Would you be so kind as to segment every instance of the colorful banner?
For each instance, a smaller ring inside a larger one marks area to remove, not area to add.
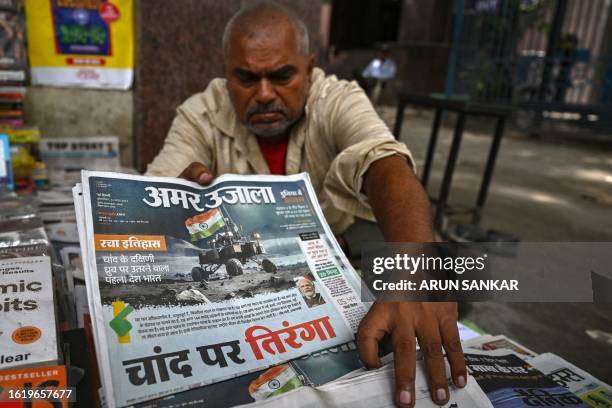
[[[26,0],[27,32],[32,84],[37,85],[66,86],[128,90],[133,82],[134,49],[134,13],[133,0]]]

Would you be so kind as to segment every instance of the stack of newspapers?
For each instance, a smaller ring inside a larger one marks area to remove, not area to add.
[[[362,301],[360,278],[345,257],[324,218],[307,175],[280,176],[221,176],[208,188],[182,180],[83,171],[81,183],[73,189],[88,300],[101,383],[100,398],[106,406],[169,407],[202,406],[228,407],[249,404],[268,406],[339,406],[352,407],[393,406],[393,355],[384,356],[385,365],[378,370],[366,371],[359,360],[353,335],[371,303]],[[480,336],[463,325],[459,326],[470,374],[465,388],[459,390],[452,387],[448,407],[587,406],[589,400],[610,400],[610,387],[555,356],[547,354],[539,355],[501,336]],[[430,401],[423,361],[418,361],[415,396],[418,407],[436,406]],[[561,383],[559,370],[583,379],[581,384]]]
[[[42,138],[39,144],[40,159],[45,163],[48,176],[49,186],[38,190],[36,197],[40,204],[38,215],[43,221],[48,236],[58,259],[64,267],[70,284],[70,292],[76,318],[75,325],[80,328],[84,327],[84,316],[89,313],[87,303],[87,295],[84,278],[81,252],[72,192],[72,188],[80,179],[81,169],[92,169],[104,171],[117,171],[121,169],[119,157],[120,153],[119,138],[115,136],[92,136],[94,137],[58,138]],[[65,299],[62,303],[69,303]]]
[[[463,343],[468,371],[485,393],[494,407],[532,407],[536,406],[557,407],[591,407],[600,408],[612,406],[612,387],[556,355],[549,353],[537,354],[520,344],[502,335],[496,336],[484,335]]]
[[[110,406],[125,406],[162,397],[193,388],[259,371],[320,350],[349,343],[368,308],[361,300],[359,278],[340,249],[324,219],[307,174],[283,177],[267,176],[221,176],[207,188],[183,180],[83,171],[82,182],[73,189],[88,297],[104,401]]]

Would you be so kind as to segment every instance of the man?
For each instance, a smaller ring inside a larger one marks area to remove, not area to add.
[[[304,300],[309,308],[311,308],[315,306],[322,305],[326,303],[324,299],[320,293],[316,292],[315,286],[311,279],[307,276],[303,276],[298,279],[297,283],[298,289],[302,295]]]
[[[373,59],[363,71],[360,75],[364,78],[364,82],[370,82],[369,90],[370,98],[373,104],[376,105],[387,82],[393,79],[396,73],[396,66],[393,60],[389,57],[389,53],[387,47],[382,47],[377,57]]]
[[[193,96],[180,106],[162,150],[147,170],[149,175],[178,176],[207,185],[218,175],[225,173],[252,174],[292,174],[304,171],[309,173],[327,220],[336,235],[341,235],[351,224],[355,216],[378,222],[386,240],[392,242],[429,242],[433,240],[428,200],[413,171],[413,161],[407,148],[395,140],[373,109],[365,94],[356,84],[325,77],[321,70],[314,68],[314,58],[309,49],[307,30],[302,22],[290,11],[275,3],[252,3],[232,17],[226,27],[223,38],[225,79],[213,79],[204,92]],[[432,400],[441,405],[448,401],[449,393],[446,381],[443,348],[446,352],[455,386],[462,387],[466,384],[466,371],[456,324],[457,312],[456,303],[376,302],[362,321],[357,337],[360,356],[366,367],[379,367],[378,344],[385,336],[390,338],[395,355],[395,402],[402,407],[413,406],[416,348],[417,337],[426,362]]]

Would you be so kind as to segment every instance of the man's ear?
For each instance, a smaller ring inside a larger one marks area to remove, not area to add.
[[[308,74],[310,78],[310,74],[311,75],[315,65],[315,57],[314,53],[311,53],[308,58]]]
[[[222,64],[222,71],[224,75],[225,79],[228,79],[227,66],[228,66],[226,61],[224,57]]]

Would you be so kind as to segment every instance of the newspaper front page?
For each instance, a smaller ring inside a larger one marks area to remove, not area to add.
[[[78,217],[85,272],[104,393],[109,406],[122,406],[152,399],[255,371],[317,351],[351,341],[368,306],[360,300],[360,280],[344,256],[326,223],[307,175],[280,176],[222,176],[207,188],[179,179],[157,178],[83,171],[82,186],[74,189]]]
[[[581,369],[552,353],[544,353],[531,360],[530,364],[546,375],[556,383],[576,395],[591,407],[599,408],[612,407],[612,387]]]
[[[572,407],[589,408],[582,400],[565,388],[560,386],[540,371],[523,359],[524,355],[508,349],[500,349],[496,350],[465,350],[465,357],[468,373],[473,377],[495,407],[504,408],[525,408],[541,406],[561,408],[566,407]]]

